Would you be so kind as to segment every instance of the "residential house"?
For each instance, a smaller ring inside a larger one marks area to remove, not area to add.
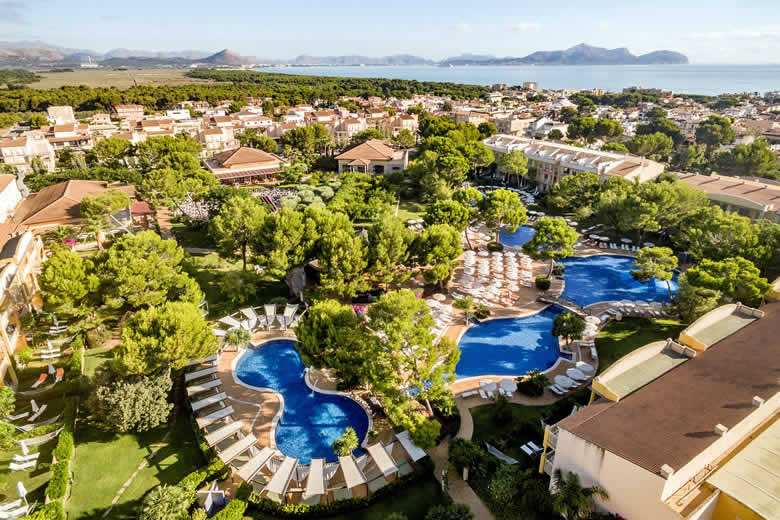
[[[338,163],[340,173],[346,171],[357,171],[378,174],[389,174],[395,172],[402,171],[408,167],[408,150],[393,149],[380,140],[373,139],[350,149],[335,157]]]
[[[4,385],[16,388],[18,381],[11,359],[15,353],[27,347],[26,341],[20,318],[22,314],[41,310],[43,303],[37,277],[41,264],[45,258],[42,240],[28,231],[8,237],[0,250],[0,344],[0,380]]]
[[[44,130],[46,138],[54,150],[61,150],[67,148],[74,150],[87,150],[92,148],[93,144],[92,136],[90,132],[89,125],[85,124],[68,123],[55,125]]]
[[[608,493],[609,499],[598,499],[598,508],[626,519],[681,520],[752,520],[780,518],[780,424],[777,419],[780,414],[780,369],[776,325],[780,317],[780,303],[769,304],[759,311],[736,303],[716,308],[682,331],[677,342],[670,340],[651,343],[621,358],[593,380],[592,388],[597,400],[545,430],[540,470],[552,475],[557,471],[577,473],[583,486],[598,485]]]
[[[342,119],[336,128],[334,134],[334,138],[339,142],[344,143],[348,142],[357,133],[366,129],[367,125],[365,119],[351,118]]]
[[[235,185],[255,185],[275,181],[276,175],[282,171],[283,162],[278,156],[259,150],[247,147],[241,147],[220,153],[205,161],[206,167],[222,184]]]
[[[25,199],[15,212],[14,220],[25,229],[36,232],[45,231],[60,226],[68,225],[77,227],[83,224],[80,209],[81,202],[85,196],[96,196],[112,189],[124,191],[129,197],[133,198],[135,193],[134,186],[124,185],[102,181],[80,180],[69,180],[57,184],[51,185]],[[118,228],[130,222],[130,214],[128,209],[120,211],[113,220]]]
[[[176,121],[188,120],[191,119],[191,114],[189,110],[185,108],[181,109],[167,110],[166,113],[167,117]]]
[[[207,128],[198,132],[198,140],[203,148],[203,155],[207,156],[211,155],[235,148],[238,145],[234,135],[234,129],[231,127],[222,127],[218,128]]]
[[[55,125],[63,125],[77,123],[71,106],[49,106],[47,109],[47,119],[54,122]]]
[[[5,164],[15,167],[17,171],[25,172],[26,173],[32,171],[33,161],[37,158],[46,170],[51,171],[55,169],[55,150],[41,132],[40,135],[30,135],[16,138],[0,140],[0,156]]]
[[[130,104],[125,105],[118,105],[114,108],[117,115],[120,119],[131,119],[135,120],[142,119],[144,115],[144,108],[142,105]]]
[[[646,182],[655,179],[664,171],[664,166],[660,163],[640,157],[614,152],[597,151],[550,141],[545,141],[498,134],[483,140],[484,144],[493,151],[497,158],[506,153],[516,150],[521,151],[528,160],[529,174],[524,178],[524,182],[532,182],[543,191],[547,191],[565,176],[580,172],[586,171],[596,174],[602,182],[611,177],[621,177],[631,181]]]

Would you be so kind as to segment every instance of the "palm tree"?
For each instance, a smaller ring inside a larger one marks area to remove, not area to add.
[[[145,496],[140,511],[139,520],[175,520],[181,518],[185,514],[195,498],[194,493],[177,486],[163,484],[153,489]]]
[[[242,327],[238,327],[231,330],[225,335],[224,339],[224,343],[233,347],[238,347],[246,344],[250,341],[251,337],[250,333]]]
[[[567,520],[581,520],[586,518],[595,510],[596,498],[609,499],[608,494],[601,486],[583,487],[577,474],[573,472],[567,472],[565,476],[560,469],[556,469],[553,476],[553,484],[552,488],[553,506],[555,512],[561,515]]]

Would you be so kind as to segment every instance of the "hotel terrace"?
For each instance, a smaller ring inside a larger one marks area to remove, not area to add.
[[[780,518],[780,442],[778,418],[780,407],[780,359],[775,329],[780,318],[780,303],[771,303],[759,311],[737,303],[721,306],[700,318],[681,333],[678,340],[652,343],[623,357],[592,382],[592,397],[599,399],[546,430],[540,470],[552,475],[555,470],[578,473],[584,485],[599,485],[607,491],[610,499],[600,502],[599,506],[624,518],[722,520]]]
[[[611,177],[620,177],[633,181],[644,182],[656,179],[665,169],[661,163],[630,155],[612,152],[597,151],[559,143],[499,134],[483,140],[484,144],[498,156],[517,150],[522,152],[528,158],[528,168],[536,168],[536,175],[533,179],[541,190],[546,191],[565,176],[585,171],[598,175],[600,183]]]
[[[206,166],[222,184],[237,185],[252,185],[275,180],[275,176],[282,171],[282,161],[278,156],[259,150],[247,147],[242,147],[226,151],[216,155],[211,159],[205,161]]]

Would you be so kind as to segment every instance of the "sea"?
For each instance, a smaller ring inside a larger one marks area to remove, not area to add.
[[[574,88],[591,89],[596,88],[619,93],[623,88],[637,86],[670,90],[679,93],[713,95],[728,93],[758,92],[763,93],[780,90],[780,65],[716,65],[688,64],[684,65],[621,65],[567,66],[462,66],[450,67],[428,66],[331,66],[273,67],[254,69],[260,71],[322,76],[402,79],[424,81],[449,82],[484,85],[505,84],[512,86],[528,82],[537,82],[540,88],[557,89]]]

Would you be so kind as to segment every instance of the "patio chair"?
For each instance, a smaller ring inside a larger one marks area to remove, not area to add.
[[[28,424],[33,422],[40,417],[47,408],[48,404],[44,404],[31,416],[27,419]]]
[[[550,391],[559,396],[563,396],[566,392],[561,389],[556,385],[550,385],[546,387],[550,390]]]
[[[23,503],[22,499],[17,499],[15,501],[0,505],[0,512],[6,512],[19,508]]]
[[[56,373],[55,384],[60,382],[63,380],[64,374],[64,368],[57,368]]]
[[[14,509],[0,510],[0,520],[6,520],[4,519],[14,520],[26,516],[29,511],[29,505],[25,504],[19,506]]]
[[[23,471],[32,468],[36,466],[37,462],[36,460],[32,460],[21,464],[13,462],[9,463],[8,469],[13,472],[14,471]]]
[[[521,450],[527,455],[532,458],[533,458],[535,454],[534,454],[533,450],[529,448],[527,444],[525,444],[521,446]]]
[[[24,463],[37,460],[41,452],[37,452],[32,454],[26,455],[19,455],[17,454],[12,457],[12,462],[19,463]]]
[[[27,417],[29,414],[29,412],[24,412],[19,414],[13,415],[9,415],[5,418],[9,421],[13,421],[11,422]]]
[[[266,318],[266,323],[269,331],[273,325],[276,318],[276,304],[265,304],[264,307]]]
[[[530,441],[526,444],[535,452],[539,452],[543,451],[543,448],[537,445],[532,441]]]
[[[48,373],[41,373],[37,381],[32,384],[30,388],[36,388],[45,382],[48,377]]]

